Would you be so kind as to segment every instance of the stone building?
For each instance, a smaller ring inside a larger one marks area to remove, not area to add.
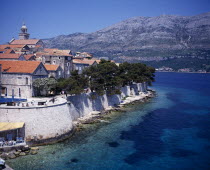
[[[28,33],[27,32],[27,28],[25,24],[23,23],[22,27],[21,28],[21,32],[19,34],[19,38],[20,40],[24,40],[29,39],[30,34]]]
[[[71,72],[73,69],[73,63],[72,59],[73,57],[70,50],[66,50],[50,49],[44,49],[44,51],[36,53],[36,57],[37,61],[41,61],[43,64],[48,65],[59,65],[62,69],[63,76],[62,77],[66,78],[70,77],[71,73]]]
[[[63,69],[58,65],[50,65],[46,64],[44,65],[47,71],[49,72],[48,77],[54,77],[56,79],[63,78],[64,74],[63,73]]]
[[[93,65],[97,65],[98,63],[94,60],[82,59],[74,58],[73,60],[74,70],[78,70],[78,73],[81,74],[84,69],[88,67]]]
[[[48,77],[48,72],[42,63],[37,61],[0,61],[0,64],[2,68],[1,81],[1,95],[3,96],[19,98],[28,98],[34,96],[34,90],[32,85],[33,81],[34,80],[38,78],[43,78]]]

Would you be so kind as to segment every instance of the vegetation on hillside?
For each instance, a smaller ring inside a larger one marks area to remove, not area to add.
[[[210,72],[210,59],[206,59],[192,58],[177,58],[175,59],[171,59],[160,61],[150,61],[146,62],[146,60],[144,63],[153,67],[158,68],[163,67],[163,66],[172,68],[175,72],[176,71],[183,68],[189,68],[194,71],[203,70],[209,72]]]

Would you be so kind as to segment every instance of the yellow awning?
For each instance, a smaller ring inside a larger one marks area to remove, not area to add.
[[[22,128],[24,126],[24,122],[0,122],[0,131],[5,131],[17,129]]]

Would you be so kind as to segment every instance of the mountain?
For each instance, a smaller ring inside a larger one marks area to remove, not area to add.
[[[70,49],[75,52],[80,51],[80,52],[84,51],[92,53],[97,57],[109,57],[110,59],[114,59],[118,61],[145,61],[162,60],[185,57],[210,58],[210,12],[194,16],[185,16],[163,15],[156,17],[137,17],[131,18],[98,31],[91,33],[78,33],[67,35],[62,35],[52,38],[43,40],[47,47],[52,48]]]

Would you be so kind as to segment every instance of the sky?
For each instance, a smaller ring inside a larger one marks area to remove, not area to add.
[[[210,0],[1,0],[0,17],[1,22],[0,29],[0,44],[6,43],[13,38],[18,39],[18,34],[23,23],[23,21],[26,25],[30,34],[30,38],[36,38],[41,39],[54,37],[60,35],[66,35],[77,32],[91,33],[132,17],[140,16],[149,17],[163,15],[163,14],[168,15],[191,16],[207,12],[210,12]]]

